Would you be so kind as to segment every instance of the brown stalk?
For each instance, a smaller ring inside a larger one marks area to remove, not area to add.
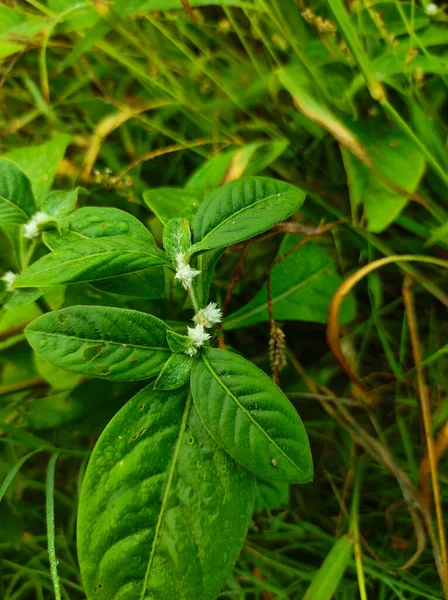
[[[405,262],[427,262],[448,268],[448,262],[431,257],[408,255],[401,256],[391,256],[376,260],[366,265],[344,280],[334,295],[330,304],[329,313],[329,318],[327,328],[327,342],[334,355],[350,379],[357,387],[361,393],[364,400],[367,404],[374,404],[374,400],[370,393],[358,377],[352,370],[349,363],[343,353],[340,344],[340,336],[339,313],[343,300],[356,284],[371,272],[387,264]],[[448,307],[448,297],[443,296],[437,298]]]
[[[412,282],[410,278],[406,277],[404,281],[402,292],[405,306],[409,329],[414,362],[416,367],[418,387],[419,391],[428,458],[431,476],[439,537],[440,548],[442,560],[442,581],[446,597],[448,594],[448,558],[441,496],[439,482],[437,464],[437,458],[432,435],[432,423],[431,404],[428,387],[425,380],[424,370],[421,366],[422,358],[421,345],[419,335],[414,297],[411,288]]]

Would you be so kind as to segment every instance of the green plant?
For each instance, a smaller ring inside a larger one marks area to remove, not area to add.
[[[445,4],[410,0],[329,0],[122,0],[74,2],[70,0],[8,0],[0,4],[0,153],[28,174],[36,202],[35,214],[53,184],[78,196],[69,234],[42,224],[55,252],[60,235],[85,235],[74,221],[90,209],[89,238],[99,211],[118,209],[131,217],[115,233],[131,227],[136,240],[142,232],[135,220],[163,247],[163,225],[182,214],[190,223],[205,197],[225,183],[247,176],[270,176],[306,190],[307,200],[294,216],[261,235],[229,247],[196,254],[189,264],[206,275],[213,270],[209,294],[225,313],[212,342],[236,351],[273,378],[300,414],[310,439],[316,473],[312,482],[301,486],[257,478],[254,512],[240,556],[219,597],[228,600],[297,600],[318,594],[320,600],[448,599],[448,553],[446,544],[448,339],[446,326],[447,238],[447,17]],[[113,381],[58,369],[31,348],[23,331],[27,324],[43,314],[79,306],[109,307],[154,315],[176,333],[184,334],[193,317],[191,299],[168,267],[157,266],[103,280],[27,288],[3,295],[0,313],[0,597],[5,600],[86,600],[76,552],[76,524],[81,485],[92,448],[107,424],[146,383]],[[0,274],[21,272],[48,252],[41,242],[32,247],[11,223],[0,229]],[[200,307],[210,302],[204,299],[197,275],[194,292]]]
[[[136,381],[157,377],[126,404],[107,426],[95,448],[83,482],[78,515],[78,555],[88,598],[140,598],[162,593],[168,597],[215,598],[223,586],[238,555],[248,528],[253,508],[256,477],[291,483],[310,482],[313,470],[308,440],[302,423],[291,403],[270,378],[247,360],[230,351],[210,347],[211,332],[221,321],[222,313],[214,302],[207,303],[215,260],[228,246],[261,234],[299,210],[306,194],[289,184],[260,176],[233,181],[207,196],[192,219],[192,227],[183,215],[168,220],[163,231],[163,251],[158,249],[149,231],[131,215],[113,208],[76,208],[78,191],[68,192],[54,191],[42,198],[38,213],[29,179],[12,161],[0,160],[1,224],[11,226],[10,235],[17,244],[17,259],[24,269],[17,275],[10,271],[4,277],[7,308],[37,300],[47,286],[87,282],[127,295],[133,292],[147,298],[163,294],[164,267],[174,273],[174,278],[188,293],[194,313],[194,327],[187,327],[187,335],[176,332],[165,322],[149,314],[123,308],[95,306],[73,306],[43,314],[28,325],[24,331],[35,352],[58,368],[113,381]],[[40,237],[51,252],[32,262]]]

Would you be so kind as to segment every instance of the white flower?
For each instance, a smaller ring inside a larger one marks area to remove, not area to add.
[[[438,12],[438,7],[435,3],[431,3],[426,6],[425,11],[428,16],[433,16],[437,14]]]
[[[4,274],[1,278],[2,281],[5,282],[7,291],[13,291],[13,284],[18,275],[12,272],[13,271],[8,271],[4,273]]]
[[[175,279],[179,280],[182,284],[185,289],[189,289],[191,286],[193,278],[200,274],[200,271],[195,269],[191,268],[191,266],[185,262],[185,255],[182,253],[178,253],[176,256],[176,270]]]
[[[191,341],[191,345],[190,348],[187,348],[186,353],[191,356],[195,355],[197,353],[197,349],[202,347],[205,342],[211,338],[210,334],[206,333],[202,324],[198,324],[193,328],[187,327],[188,335]]]
[[[210,302],[205,308],[201,309],[197,312],[193,318],[193,321],[197,324],[202,324],[205,328],[209,328],[221,322],[223,316],[221,310],[218,308],[216,303]]]
[[[38,236],[40,232],[39,225],[44,224],[51,220],[51,216],[44,212],[40,211],[32,216],[28,223],[24,224],[24,231],[23,236],[28,239],[34,238]]]

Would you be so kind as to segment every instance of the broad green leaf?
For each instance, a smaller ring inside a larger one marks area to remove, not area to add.
[[[365,151],[356,135],[354,131],[349,127],[328,107],[326,102],[320,97],[314,80],[304,68],[299,66],[295,66],[282,69],[278,72],[278,77],[281,84],[286,88],[293,98],[296,108],[308,119],[314,123],[327,130],[339,143],[366,163],[368,160]]]
[[[44,242],[53,250],[55,250],[66,247],[68,243],[72,243],[82,241],[82,239],[105,238],[119,236],[130,236],[130,239],[137,239],[143,242],[151,245],[155,245],[154,238],[148,229],[137,219],[127,212],[115,208],[93,207],[85,207],[72,213],[69,218],[69,236],[62,236],[53,231],[44,233]]]
[[[60,191],[52,191],[43,198],[41,205],[41,209],[48,214],[53,216],[56,218],[62,218],[66,217],[75,210],[77,204],[79,191],[80,187],[69,191],[58,190]]]
[[[303,600],[332,600],[339,584],[345,572],[351,561],[353,552],[353,538],[348,535],[344,535],[336,542],[314,577],[304,596]]]
[[[356,124],[357,135],[363,144],[371,163],[371,168],[360,162],[357,158],[345,151],[343,153],[344,163],[347,173],[352,209],[354,213],[359,205],[363,204],[368,225],[368,231],[379,233],[388,227],[399,215],[408,202],[406,192],[411,193],[415,191],[424,172],[425,166],[424,158],[411,140],[388,122],[383,119],[375,122],[360,122]],[[396,189],[402,190],[397,193]]]
[[[299,248],[274,267],[271,272],[271,283],[273,315],[275,320],[293,320],[326,323],[328,319],[329,303],[342,281],[335,264],[324,247],[315,242],[309,242]],[[267,288],[265,283],[262,288],[249,303],[227,317],[224,322],[224,329],[232,329],[244,327],[269,320]],[[349,322],[355,317],[355,309],[353,297],[349,295],[344,301],[340,313],[341,324]],[[278,253],[278,257],[282,256],[300,242],[300,236],[289,234],[283,240]]]
[[[54,231],[45,232],[43,236],[44,242],[53,250],[63,248],[72,243],[77,244],[81,239],[102,238],[108,238],[114,236],[129,236],[132,240],[137,239],[146,244],[155,246],[154,238],[148,229],[137,219],[128,213],[114,208],[86,207],[73,212],[69,218],[69,231],[67,235],[60,235]],[[165,289],[165,279],[163,269],[159,267],[147,268],[137,272],[93,282],[94,287],[106,292],[136,297],[141,297],[149,299],[163,297]]]
[[[92,306],[73,306],[43,315],[28,325],[25,331],[28,340],[35,351],[58,368],[97,377],[118,381],[145,379],[157,375],[170,355],[166,340],[167,325],[155,317],[148,314],[126,309]]]
[[[286,482],[270,480],[260,478],[256,478],[255,511],[258,512],[265,510],[271,511],[279,509],[282,505],[287,506],[289,502],[289,498],[290,484]]]
[[[171,329],[167,329],[167,342],[172,352],[177,353],[184,353],[191,345],[191,339],[187,336],[177,333]]]
[[[179,253],[186,254],[191,245],[191,235],[189,223],[185,218],[174,218],[169,221],[164,228],[163,237],[163,246],[166,252],[173,261]]]
[[[354,26],[356,27],[360,34],[379,39],[383,38],[385,34],[399,36],[407,33],[406,25],[401,15],[399,10],[393,2],[378,2],[368,8],[370,9],[365,8],[353,15]],[[412,28],[414,32],[426,27],[429,23],[430,19],[420,7],[410,2],[400,2],[400,7],[404,13],[408,23],[412,23]],[[370,14],[372,11],[374,18]]]
[[[145,192],[143,196],[144,201],[151,210],[160,220],[165,225],[173,218],[184,218],[190,220],[197,211],[204,198],[204,192],[201,190],[191,190],[182,188],[168,187],[163,187],[159,188],[154,188]]]
[[[23,171],[13,162],[6,159],[0,158],[0,224],[9,223],[17,224],[26,223],[35,210],[35,203],[30,181]]]
[[[133,273],[152,266],[167,265],[168,261],[166,254],[154,246],[142,243],[127,236],[115,236],[107,238],[86,239],[44,256],[21,273],[14,283],[15,287],[29,287],[102,280],[111,277]]]
[[[192,191],[196,189],[212,189],[217,188],[222,185],[226,178],[229,182],[242,176],[252,176],[262,172],[265,169],[277,158],[283,153],[289,143],[285,140],[278,140],[273,142],[256,142],[239,147],[226,150],[210,158],[196,170],[187,182],[185,190]]]
[[[193,359],[188,355],[178,353],[180,354],[173,354],[165,364],[159,376],[154,384],[154,389],[167,390],[176,389],[184,385],[189,381],[193,364]]]
[[[212,188],[217,188],[222,184],[228,169],[238,148],[232,148],[218,153],[207,160],[193,173],[187,182],[185,187],[185,191],[191,193],[200,193],[200,190]]]
[[[296,411],[284,394],[266,374],[247,360],[233,353],[217,349],[208,349],[203,351],[193,368],[191,387],[194,401],[202,421],[213,438],[239,463],[258,476],[283,481],[302,483],[311,481],[313,472],[312,459],[307,435],[302,422]]]
[[[200,271],[199,275],[193,279],[193,289],[198,302],[199,307],[205,307],[208,301],[209,292],[215,269],[217,263],[225,251],[225,248],[218,248],[220,249],[213,250],[199,254],[192,259],[192,264],[194,268]]]
[[[38,288],[26,288],[22,289],[18,289],[13,291],[3,306],[8,310],[15,310],[25,305],[32,303],[36,300],[42,295],[42,291]]]
[[[88,600],[134,600],[144,598],[187,600],[215,600],[223,586],[239,553],[247,531],[252,510],[254,489],[253,477],[239,466],[218,447],[204,430],[185,388],[174,391],[159,391],[147,386],[125,405],[105,429],[92,454],[83,483],[78,514],[78,552],[83,580]]]
[[[58,168],[59,164],[64,156],[66,148],[72,136],[64,134],[59,134],[49,141],[43,144],[36,146],[29,146],[11,151],[5,156],[19,165],[30,179],[37,205],[40,206],[41,200],[50,190]]]
[[[190,252],[199,252],[210,249],[226,247],[264,232],[288,217],[300,208],[305,198],[305,192],[287,183],[264,177],[249,177],[230,182],[211,194],[201,206],[192,223],[193,240],[194,244]]]

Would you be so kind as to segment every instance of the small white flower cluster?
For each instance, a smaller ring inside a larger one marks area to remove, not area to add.
[[[433,16],[437,14],[438,12],[438,6],[434,3],[430,3],[426,6],[425,11],[428,16]]]
[[[193,320],[197,325],[200,324],[204,326],[205,328],[209,328],[221,322],[223,316],[221,310],[218,308],[216,303],[210,302],[205,308],[201,309],[197,312],[193,318]]]
[[[40,231],[39,225],[44,224],[51,220],[51,216],[41,210],[33,215],[29,221],[24,226],[24,231],[23,236],[28,239],[32,239],[37,237],[39,235]]]
[[[200,271],[192,268],[190,265],[185,262],[185,254],[181,252],[176,255],[176,271],[175,278],[182,283],[183,286],[187,291],[191,286],[193,278],[200,274]]]
[[[191,341],[191,346],[185,351],[187,355],[192,356],[196,355],[198,351],[211,336],[204,330],[221,322],[222,318],[222,311],[217,307],[216,303],[213,302],[208,304],[205,308],[199,310],[193,318],[195,324],[194,328],[187,327],[189,337]]]
[[[11,271],[8,271],[4,273],[4,275],[0,278],[4,283],[5,281],[7,291],[13,292],[13,284],[18,275]]]
[[[206,333],[203,325],[199,324],[193,328],[187,327],[188,337],[190,338],[191,344],[185,351],[186,355],[192,356],[197,355],[198,349],[202,347],[206,341],[210,339],[210,334]]]

